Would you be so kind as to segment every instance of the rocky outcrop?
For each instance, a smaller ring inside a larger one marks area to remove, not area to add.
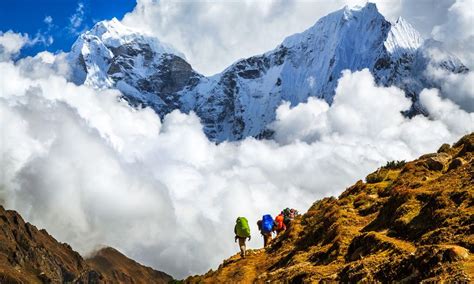
[[[244,260],[237,254],[225,261],[218,269],[201,276],[190,277],[184,281],[190,283],[224,283],[229,281],[247,283],[264,283],[273,282],[298,283],[337,282],[349,283],[360,282],[408,282],[412,283],[427,282],[447,282],[468,283],[474,280],[474,133],[464,137],[451,147],[445,145],[439,153],[425,155],[411,162],[391,162],[367,177],[370,182],[360,181],[350,187],[337,198],[325,198],[314,203],[307,213],[295,220],[287,231],[275,239],[267,249],[252,250]]]
[[[447,165],[451,158],[448,154],[444,153],[436,153],[438,154],[434,154],[426,156],[426,158],[425,162],[427,166],[430,170],[437,171],[442,171]]]

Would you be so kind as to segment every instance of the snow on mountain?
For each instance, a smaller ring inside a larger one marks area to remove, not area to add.
[[[89,31],[85,33],[85,35],[96,36],[107,46],[116,48],[122,46],[122,45],[138,43],[150,45],[154,51],[161,54],[166,53],[171,54],[175,54],[184,58],[184,55],[176,50],[168,44],[160,42],[157,38],[143,34],[143,33],[130,28],[124,25],[115,18],[114,18],[109,21],[102,21],[98,23]]]
[[[437,87],[436,82],[432,82],[423,74],[429,64],[455,73],[464,72],[468,69],[454,56],[443,50],[442,45],[438,42],[423,39],[411,25],[401,18],[392,24],[379,13],[375,4],[369,3],[362,7],[344,8],[322,18],[306,31],[288,37],[277,48],[264,54],[237,61],[219,74],[207,78],[199,74],[184,60],[183,55],[155,39],[128,28],[115,19],[99,23],[90,31],[80,36],[74,45],[69,56],[74,71],[72,80],[79,84],[86,84],[101,88],[116,87],[124,93],[125,98],[135,105],[141,104],[153,107],[160,117],[177,108],[185,112],[194,111],[201,119],[205,131],[209,138],[216,141],[237,140],[250,136],[267,137],[272,134],[266,127],[275,119],[275,110],[284,99],[294,105],[306,101],[311,95],[332,103],[335,89],[342,70],[349,69],[353,71],[367,68],[372,72],[377,83],[383,85],[395,85],[403,89],[414,103],[410,114],[424,112],[418,103],[418,94],[424,87]]]
[[[384,43],[386,50],[391,54],[395,54],[399,56],[403,55],[403,52],[409,51],[410,52],[416,52],[416,50],[422,46],[424,40],[421,36],[406,20],[401,17],[399,17],[395,24],[392,24],[390,30]]]
[[[161,42],[157,39],[127,27],[114,18],[114,19],[97,23],[93,28],[80,36],[74,44],[68,58],[73,70],[71,80],[77,84],[83,84],[100,88],[116,87],[123,92],[132,104],[143,104],[153,107],[161,115],[180,107],[169,95],[197,82],[200,75],[193,71],[189,64],[183,59],[184,55],[169,45]]]

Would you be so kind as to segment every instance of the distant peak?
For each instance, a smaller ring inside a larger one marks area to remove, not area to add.
[[[406,25],[412,27],[412,25],[404,18],[400,16],[399,16],[395,23],[397,25]]]
[[[122,25],[120,21],[117,18],[113,17],[112,19],[108,20],[103,20],[98,22],[93,26],[96,27],[109,27],[118,26]]]
[[[364,5],[357,5],[352,8],[354,10],[371,10],[378,11],[376,4],[371,2],[368,2]]]
[[[365,8],[374,10],[378,11],[376,4],[371,2],[367,2],[365,6]]]
[[[342,9],[345,11],[364,11],[379,12],[377,7],[375,3],[369,2],[368,2],[364,5],[356,5],[352,7],[351,7],[347,5]]]
[[[403,29],[405,32],[410,33],[416,36],[421,38],[421,35],[419,35],[418,31],[404,18],[400,16],[396,21],[395,24],[392,24],[393,28]]]
[[[110,20],[104,20],[96,23],[90,31],[90,33],[99,37],[107,33],[116,36],[133,34],[137,34],[140,32],[133,30],[133,29],[122,24],[118,19],[114,17]]]
[[[364,5],[358,5],[352,6],[346,5],[341,9],[332,13],[328,14],[327,16],[322,18],[324,18],[329,17],[337,15],[341,15],[345,18],[348,19],[353,17],[351,16],[357,15],[364,14],[362,15],[369,16],[371,15],[376,16],[382,16],[378,10],[378,9],[375,3],[368,2]]]
[[[352,7],[347,5],[343,8],[340,10],[335,13],[337,13],[342,14],[345,19],[350,19],[354,15],[359,14],[370,15],[379,16],[381,15],[375,3],[368,2],[364,5],[358,5],[352,6]]]
[[[91,29],[80,36],[78,40],[78,44],[82,44],[84,38],[98,40],[107,48],[120,46],[126,44],[131,44],[133,43],[138,44],[137,49],[140,44],[147,44],[157,53],[163,53],[174,54],[183,58],[185,58],[184,54],[178,51],[171,45],[160,41],[159,39],[152,35],[125,25],[115,17],[109,20],[104,20],[96,23]]]
[[[419,48],[423,43],[424,39],[414,27],[402,17],[399,17],[396,22],[392,24],[391,28],[386,41],[385,45],[387,49],[390,53],[395,53],[402,54],[405,52],[412,51],[412,52]]]
[[[378,10],[377,5],[368,1],[365,5],[361,5],[351,6],[346,5],[341,9],[335,12],[331,13],[326,16],[322,18],[327,20],[332,19],[337,19],[342,18],[345,20],[349,20],[362,17],[367,19],[372,18],[385,18]]]
[[[381,22],[386,22],[385,18],[378,10],[376,4],[368,2],[364,5],[351,7],[346,4],[344,7],[321,18],[311,27],[304,32],[287,37],[284,41],[282,45],[289,47],[307,39],[309,34],[320,33],[326,33],[328,36],[337,32],[333,29],[339,30],[349,26],[351,22],[361,20],[367,23],[372,21]],[[361,33],[364,31],[356,31]]]
[[[121,24],[121,22],[115,17],[113,17],[110,21],[109,19],[109,23],[114,24]]]

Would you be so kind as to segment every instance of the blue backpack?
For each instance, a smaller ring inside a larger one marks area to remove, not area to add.
[[[262,228],[261,226],[262,233],[268,233],[272,232],[274,224],[274,223],[273,219],[271,215],[267,214],[262,217]]]

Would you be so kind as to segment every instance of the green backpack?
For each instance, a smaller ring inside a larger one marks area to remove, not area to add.
[[[236,221],[235,229],[234,230],[236,235],[241,238],[245,238],[250,237],[250,227],[249,227],[247,219],[244,217],[238,217]]]

